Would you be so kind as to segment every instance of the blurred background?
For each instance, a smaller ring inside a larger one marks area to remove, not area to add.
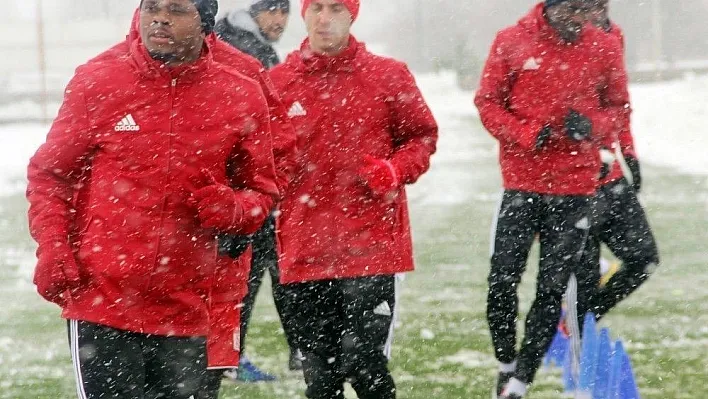
[[[61,98],[63,88],[76,67],[124,37],[133,11],[139,0],[0,0],[3,12],[3,22],[0,26],[0,62],[0,121],[21,120],[52,117]],[[405,60],[417,73],[453,70],[462,89],[474,89],[495,32],[517,20],[536,2],[532,0],[363,0],[361,19],[357,21],[354,32],[372,51]],[[613,18],[625,29],[628,67],[635,82],[679,77],[687,74],[708,71],[708,0],[616,0],[611,3]],[[283,56],[297,47],[306,33],[299,13],[299,0],[292,0],[293,11],[290,25],[278,47]],[[220,0],[221,12],[246,5],[249,0]]]

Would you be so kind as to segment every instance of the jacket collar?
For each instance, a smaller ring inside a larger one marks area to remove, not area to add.
[[[301,45],[299,53],[300,62],[298,66],[298,69],[312,73],[320,71],[329,72],[352,72],[356,70],[358,57],[365,51],[365,46],[357,41],[354,36],[350,36],[347,48],[341,53],[335,56],[328,56],[323,54],[315,53],[310,47],[309,39],[306,39]]]

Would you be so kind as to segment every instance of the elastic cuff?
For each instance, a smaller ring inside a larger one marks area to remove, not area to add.
[[[395,187],[399,187],[400,183],[398,175],[396,169],[391,162],[387,160],[383,160],[383,161],[388,168],[393,178],[394,184]]]

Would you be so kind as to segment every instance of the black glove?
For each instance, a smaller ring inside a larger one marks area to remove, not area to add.
[[[592,123],[589,118],[586,117],[576,111],[571,109],[567,115],[566,115],[564,124],[568,135],[572,140],[581,141],[589,139],[592,134]]]
[[[632,181],[635,192],[638,193],[641,191],[642,180],[641,175],[640,165],[638,159],[632,156],[625,156],[625,161],[627,166],[631,173],[632,177]]]
[[[218,237],[218,254],[221,256],[228,256],[234,259],[238,259],[248,248],[252,241],[252,235],[229,235],[225,234]]]
[[[552,132],[550,126],[544,126],[542,130],[539,133],[536,140],[535,147],[537,150],[542,148],[545,144],[545,143],[550,136]]]

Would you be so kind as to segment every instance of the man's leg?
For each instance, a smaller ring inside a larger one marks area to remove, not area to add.
[[[516,368],[516,324],[518,316],[518,288],[526,265],[528,254],[539,228],[537,212],[540,206],[540,195],[511,191],[504,191],[499,209],[492,227],[491,266],[488,278],[487,318],[496,357],[500,364],[500,370],[495,394],[500,394],[503,387],[511,377]]]
[[[342,313],[342,298],[340,293],[338,280],[327,280],[285,285],[283,287],[293,299],[294,312],[294,320],[299,347],[303,354],[303,373],[307,386],[306,397],[310,399],[344,399],[344,384],[345,380],[340,370],[342,354],[342,337],[344,326],[344,317]]]
[[[350,378],[352,385],[360,399],[394,399],[396,395],[396,388],[392,377],[388,369],[388,359],[384,352],[393,318],[393,311],[395,307],[395,275],[387,275],[341,280],[341,290],[344,300],[344,308],[345,332],[342,338],[342,369],[345,377]]]
[[[146,365],[145,399],[169,398],[174,399],[189,399],[201,389],[206,373],[206,339],[202,337],[172,337],[149,335],[145,335],[143,339],[143,349]]]
[[[577,265],[574,270],[577,280],[577,315],[578,325],[581,330],[579,333],[582,334],[582,328],[585,314],[591,312],[597,316],[595,306],[596,300],[598,296],[599,287],[601,276],[600,267],[602,236],[602,232],[606,230],[610,217],[610,203],[603,190],[600,189],[591,201],[592,223],[592,227],[590,233],[586,242],[582,259]],[[569,285],[568,290],[572,289]]]
[[[291,369],[301,369],[301,359],[299,359],[297,344],[296,331],[293,320],[294,316],[294,310],[292,304],[292,300],[288,294],[290,292],[280,284],[279,275],[277,245],[275,234],[275,223],[270,230],[268,237],[270,251],[268,251],[268,267],[271,277],[272,293],[275,306],[279,316],[286,340],[288,344],[290,352],[290,358],[289,365]]]
[[[272,217],[267,220],[259,231],[254,234],[252,244],[253,252],[251,266],[248,281],[248,291],[243,301],[243,306],[241,311],[240,330],[240,343],[242,357],[245,353],[246,339],[248,328],[258,292],[262,283],[265,272],[268,267],[269,254],[272,250],[268,243],[268,232],[274,228]]]
[[[77,394],[80,399],[144,399],[145,367],[140,344],[135,334],[92,323],[82,321],[70,320],[68,324],[69,340],[77,387]]]
[[[543,196],[544,209],[541,221],[541,256],[537,281],[536,297],[527,316],[525,328],[525,335],[519,355],[517,370],[509,385],[510,388],[518,383],[525,384],[521,390],[525,392],[525,385],[532,383],[541,362],[555,334],[561,311],[561,302],[572,271],[580,261],[588,238],[591,225],[590,204],[591,197],[577,197]],[[517,392],[518,396],[523,396],[523,392]]]
[[[194,399],[218,399],[219,393],[224,372],[224,369],[211,369],[207,370],[202,381],[201,387],[197,393],[195,394]]]
[[[591,233],[587,240],[586,248],[583,254],[582,259],[574,271],[577,279],[577,313],[578,325],[581,329],[580,333],[582,334],[582,327],[584,323],[584,316],[589,312],[595,313],[595,303],[598,293],[601,276],[600,269],[600,264],[601,244],[597,237]]]
[[[659,264],[659,255],[657,244],[643,208],[635,192],[624,178],[602,188],[610,203],[610,219],[602,233],[601,238],[615,255],[622,261],[622,266],[618,272],[612,276],[606,285],[600,290],[595,303],[595,312],[601,317],[642,285],[650,276]]]

